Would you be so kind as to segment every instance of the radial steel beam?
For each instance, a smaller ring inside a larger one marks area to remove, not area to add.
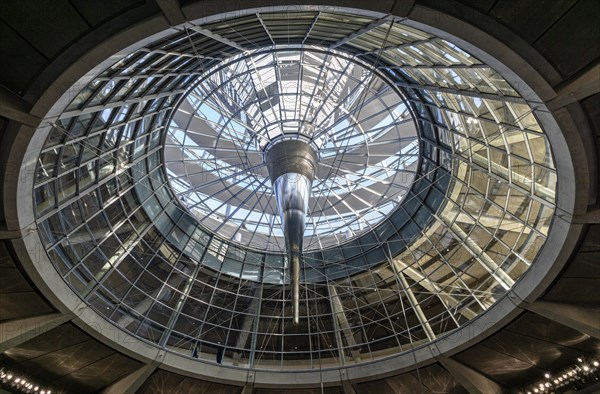
[[[549,109],[554,111],[566,106],[574,102],[576,102],[600,92],[600,80],[597,78],[600,73],[600,62],[596,61],[594,66],[585,70],[585,71],[576,73],[574,76],[569,78],[558,86],[557,96],[547,103]]]
[[[315,16],[302,41],[302,44],[306,43],[305,42],[308,38],[313,29],[317,22],[321,14],[320,10]]]
[[[456,298],[445,291],[439,283],[433,281],[417,269],[404,263],[400,258],[397,257],[390,260],[395,267],[397,272],[401,272],[417,283],[426,290],[435,295],[440,299],[447,309],[454,308],[465,317],[470,320],[476,317],[478,315],[468,307],[461,307],[461,302]]]
[[[306,218],[308,210],[308,202],[310,195],[316,167],[317,157],[315,152],[309,144],[299,140],[285,140],[268,147],[265,158],[276,199],[285,239],[288,263],[291,268],[291,278],[293,309],[293,318],[294,324],[298,324],[299,320],[300,276],[301,258]]]
[[[421,307],[419,302],[413,292],[403,273],[397,270],[397,277],[405,293],[406,294],[418,320],[422,327],[427,337],[431,341],[433,341],[437,338],[430,324]]]
[[[66,314],[56,313],[51,313],[43,315],[19,319],[0,323],[0,353],[20,345],[73,319],[75,315],[71,313]]]
[[[596,339],[600,339],[600,307],[584,305],[578,305],[572,304],[539,300],[524,306],[526,310],[579,331]]]
[[[30,104],[28,103],[20,97],[4,87],[0,86],[0,116],[2,116],[28,126],[37,127],[41,124],[41,119],[29,113],[30,109]]]
[[[473,394],[478,393],[503,393],[510,392],[508,388],[491,379],[479,371],[472,368],[454,359],[439,355],[436,358],[443,368],[447,370],[468,392]]]
[[[532,192],[534,188],[541,195],[553,201],[555,200],[555,196],[556,194],[554,190],[537,182],[533,179],[531,174],[519,173],[514,169],[503,166],[502,164],[491,161],[480,153],[476,153],[471,156],[473,161],[486,169],[489,163],[490,170],[508,179],[512,182],[516,179],[531,188],[527,191]]]
[[[433,215],[447,227],[449,232],[455,236],[457,240],[461,241],[466,250],[472,254],[472,255],[490,274],[505,290],[509,290],[514,285],[514,281],[487,253],[456,224],[456,222],[451,222],[443,215],[439,216]]]
[[[263,20],[259,13],[257,13],[255,14],[261,25],[265,31],[269,38],[273,44],[274,45],[276,44],[269,30]]]
[[[164,351],[161,351],[157,356],[155,360],[149,364],[144,365],[131,373],[129,373],[101,391],[101,394],[132,394],[137,392],[140,388],[152,374],[159,367],[164,356]]]
[[[186,22],[186,18],[183,13],[180,4],[178,0],[155,0],[158,5],[165,16],[165,17],[171,26],[176,26],[182,24]]]
[[[381,18],[369,24],[363,28],[359,30],[349,34],[329,46],[329,49],[333,49],[338,47],[360,36],[369,32],[377,27],[382,25],[388,22],[390,18]]]
[[[246,49],[235,42],[209,30],[198,27],[200,26],[191,25],[190,28],[195,31],[205,36],[229,46],[239,50],[245,53]]]

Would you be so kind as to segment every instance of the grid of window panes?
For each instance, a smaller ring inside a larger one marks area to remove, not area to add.
[[[413,181],[417,165],[419,147],[415,123],[407,105],[398,90],[380,77],[374,70],[342,53],[315,47],[271,47],[241,54],[207,71],[174,112],[167,134],[165,146],[165,164],[173,192],[207,230],[254,249],[284,252],[284,238],[264,155],[270,145],[284,139],[297,139],[310,144],[318,156],[309,202],[310,219],[306,224],[304,235],[305,252],[341,244],[371,230],[401,202]]]
[[[223,351],[225,365],[282,370],[328,368],[367,362],[412,349],[455,329],[491,307],[535,261],[549,231],[554,210],[556,175],[547,138],[537,122],[533,104],[520,97],[497,73],[451,43],[392,20],[329,12],[251,14],[201,26],[226,40],[218,41],[190,28],[130,54],[98,76],[73,101],[52,128],[40,155],[33,193],[40,237],[53,264],[77,294],[99,313],[133,335],[174,352],[214,363],[216,352]],[[376,66],[400,87],[411,104],[420,132],[420,160],[416,179],[400,206],[372,231],[338,246],[305,254],[299,326],[292,325],[288,274],[283,255],[244,248],[206,231],[178,201],[167,180],[161,143],[169,115],[184,92],[202,72],[220,62],[220,57],[240,51],[226,41],[253,47],[304,43],[338,48]]]

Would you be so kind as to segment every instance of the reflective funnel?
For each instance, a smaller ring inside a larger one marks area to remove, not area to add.
[[[288,262],[291,269],[292,300],[293,306],[293,319],[296,325],[299,321],[300,276],[301,258],[306,218],[308,211],[308,202],[310,195],[316,167],[317,157],[314,151],[309,144],[298,140],[284,140],[273,145],[267,150],[266,161],[276,198],[284,235]]]

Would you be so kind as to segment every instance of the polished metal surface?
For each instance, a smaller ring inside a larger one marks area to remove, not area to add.
[[[285,243],[288,262],[291,272],[292,297],[293,309],[293,320],[295,324],[299,324],[300,276],[304,233],[306,220],[308,212],[308,206],[316,165],[317,157],[315,152],[307,143],[297,140],[286,140],[277,143],[268,149],[266,156],[266,160],[276,197],[278,209],[285,238]]]
[[[289,173],[294,173],[303,175],[309,178],[311,182],[314,178],[317,161],[317,155],[311,145],[301,140],[295,139],[276,141],[271,145],[267,147],[267,151],[265,159],[269,172],[272,183],[274,183],[279,176]]]
[[[294,173],[286,173],[278,177],[274,185],[279,212],[285,237],[285,241],[288,263],[291,268],[291,275],[294,323],[299,323],[300,273],[301,256],[303,245],[303,239],[311,185],[312,181],[307,177],[303,175]]]

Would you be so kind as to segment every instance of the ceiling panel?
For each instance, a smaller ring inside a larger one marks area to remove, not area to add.
[[[2,7],[2,19],[47,58],[52,58],[67,45],[87,31],[89,27],[67,0],[39,0],[35,1],[20,1],[18,7]]]
[[[485,340],[482,344],[504,354],[509,354],[517,359],[537,366],[543,369],[550,370],[576,359],[581,353],[574,349],[565,346],[519,334],[515,332],[504,330],[496,334],[491,338]]]
[[[600,31],[597,24],[597,19],[600,14],[600,1],[579,1],[558,21],[536,41],[534,46],[566,77],[572,75],[600,56],[600,45],[590,44],[600,42]]]
[[[90,340],[90,337],[74,326],[69,323],[67,323],[48,331],[29,340],[16,347],[6,351],[6,355],[18,362],[22,362],[42,356],[46,354],[61,350]]]
[[[496,2],[490,13],[490,14],[498,19],[527,41],[531,43],[561,17],[577,0],[565,0],[561,1],[549,0],[538,1],[532,2],[510,2],[504,1]]]
[[[146,1],[134,0],[112,0],[99,2],[95,2],[84,0],[72,0],[71,2],[84,19],[93,26],[96,26],[101,23],[115,17],[128,10],[144,5]]]
[[[73,387],[73,392],[76,386],[84,386],[93,389],[94,391],[99,390],[141,367],[143,364],[118,353],[114,353],[98,361],[80,369],[76,370],[55,382],[57,385],[67,387],[65,388]]]
[[[452,357],[475,370],[480,372],[503,385],[508,387],[512,387],[526,383],[542,375],[544,371],[532,364],[502,353],[495,350],[479,344],[472,347],[465,351]]]
[[[138,393],[157,393],[174,394],[197,393],[226,394],[237,394],[241,392],[242,387],[210,382],[196,379],[187,378],[177,374],[162,370],[158,370],[152,374],[148,380],[139,388]]]
[[[544,300],[568,303],[592,305],[600,305],[600,292],[597,290],[600,289],[600,278],[563,278],[565,277],[559,279],[556,283],[544,297]]]

